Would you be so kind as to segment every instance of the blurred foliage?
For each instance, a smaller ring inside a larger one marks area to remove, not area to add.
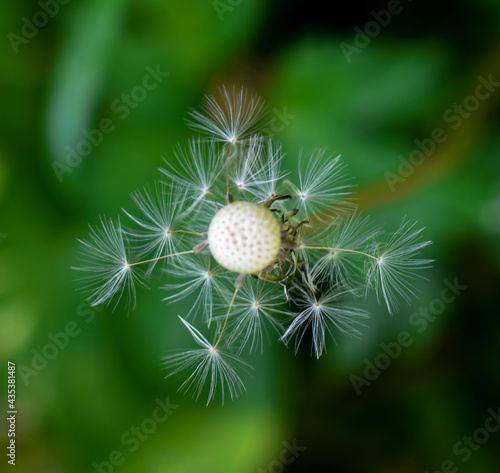
[[[444,113],[474,93],[480,76],[500,79],[499,4],[497,0],[462,0],[451,5],[422,2],[402,2],[403,9],[366,46],[346,60],[340,43],[354,44],[354,38],[388,2],[356,2],[333,15],[329,7],[297,1],[159,1],[91,0],[57,5],[58,12],[32,34],[27,26],[48,2],[3,2],[0,23],[2,31],[0,177],[0,354],[18,363],[18,471],[48,473],[97,471],[91,463],[108,461],[112,450],[122,451],[125,460],[114,472],[234,472],[275,471],[285,441],[307,447],[282,471],[399,472],[439,471],[446,460],[454,461],[459,472],[485,473],[500,470],[500,433],[496,433],[465,462],[452,450],[455,443],[484,425],[488,407],[497,412],[500,405],[500,326],[496,298],[500,269],[500,178],[499,91],[495,91],[454,130]],[[262,357],[252,357],[255,373],[246,379],[248,392],[236,401],[207,407],[175,392],[179,380],[164,377],[159,357],[190,342],[175,316],[184,312],[187,303],[166,306],[159,275],[148,290],[140,291],[135,312],[89,309],[83,302],[71,266],[77,264],[77,241],[102,214],[114,216],[130,204],[129,192],[155,179],[163,158],[172,159],[171,148],[192,135],[184,123],[188,110],[221,84],[243,84],[264,97],[271,111],[292,116],[276,135],[287,154],[284,167],[295,169],[299,148],[308,153],[318,146],[342,155],[358,185],[360,206],[390,231],[406,216],[426,226],[425,236],[435,242],[427,256],[436,260],[412,306],[392,318],[370,298],[366,301],[373,316],[360,340],[338,339],[323,359],[314,361],[306,349],[296,354],[273,342]],[[410,333],[413,341],[358,397],[350,380],[382,352],[381,344],[395,341],[402,330]],[[448,138],[391,191],[386,179],[416,148],[415,140],[429,139],[436,128],[444,128]],[[410,322],[411,314],[436,302],[447,282],[456,279],[468,288],[420,334]],[[134,451],[121,442],[122,435],[151,416],[158,398],[180,406]],[[67,164],[67,147],[74,148],[106,119],[114,126],[77,165],[71,166],[58,178],[57,163]],[[32,368],[33,358],[69,325],[77,332],[44,368],[21,376],[20,366]],[[123,97],[142,84],[151,67],[169,74],[124,114]],[[24,37],[33,36],[13,47],[12,34]]]

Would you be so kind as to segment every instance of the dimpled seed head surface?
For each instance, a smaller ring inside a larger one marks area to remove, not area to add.
[[[261,271],[276,260],[278,252],[281,246],[281,233],[280,224],[271,211],[264,207],[254,203],[241,201],[229,204],[217,212],[210,224],[208,232],[208,240],[211,253],[215,260],[223,267],[236,273],[253,274]]]

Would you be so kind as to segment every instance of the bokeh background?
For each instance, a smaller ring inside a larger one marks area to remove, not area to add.
[[[500,266],[500,89],[474,98],[480,79],[500,81],[500,2],[496,0],[438,2],[411,0],[343,3],[251,0],[167,1],[98,0],[45,2],[1,2],[0,130],[0,352],[3,365],[2,386],[6,386],[6,360],[17,362],[17,471],[47,473],[78,472],[273,472],[418,473],[444,471],[483,473],[500,472],[500,433],[482,431],[489,416],[500,409],[500,324],[498,301]],[[437,260],[419,283],[419,297],[393,317],[370,299],[366,302],[372,316],[359,341],[339,337],[319,361],[310,358],[308,348],[295,355],[272,338],[263,355],[250,358],[256,372],[245,380],[248,392],[233,402],[205,404],[176,393],[179,379],[164,379],[160,357],[191,342],[175,316],[184,312],[189,302],[167,306],[160,286],[169,281],[157,274],[149,290],[139,291],[136,311],[91,309],[83,302],[72,266],[77,265],[78,242],[102,214],[114,217],[131,204],[129,192],[157,178],[163,156],[193,135],[184,123],[189,110],[220,85],[244,85],[264,98],[272,113],[284,121],[275,132],[286,153],[285,166],[295,170],[298,151],[321,147],[342,155],[358,185],[358,205],[390,231],[406,216],[426,227],[425,237],[434,241],[425,256]],[[364,377],[368,363],[383,363],[383,345],[393,342],[406,331],[412,342],[356,392],[353,376]],[[112,129],[79,160],[67,161],[68,147],[75,148],[104,121]],[[441,128],[446,139],[410,169],[402,164],[417,148],[416,140],[428,140]],[[150,68],[166,72],[155,88],[125,106],[123,96],[141,85]],[[167,396],[176,407],[166,421],[154,424],[146,420]],[[465,286],[451,303],[442,301],[446,281]],[[476,439],[469,455],[459,444],[465,435]],[[378,16],[385,26],[374,24],[374,13],[390,8],[396,13]],[[283,455],[283,448],[294,443],[306,449]],[[421,309],[435,315],[427,319],[412,319]],[[7,427],[3,419],[1,436],[4,453]],[[61,347],[50,351],[55,338]]]

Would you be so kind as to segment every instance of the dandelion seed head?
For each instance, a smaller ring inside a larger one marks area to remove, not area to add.
[[[339,158],[318,149],[308,156],[299,154],[297,183],[284,178],[291,170],[281,170],[284,153],[279,145],[259,132],[265,110],[261,100],[247,94],[247,90],[221,87],[219,97],[207,97],[200,111],[191,111],[191,127],[211,137],[191,139],[186,147],[177,147],[165,163],[162,180],[132,193],[137,213],[124,210],[134,226],[122,228],[120,222],[104,218],[82,242],[83,276],[92,306],[117,301],[126,294],[131,306],[135,301],[135,285],[160,265],[169,278],[164,288],[168,290],[167,305],[187,297],[189,306],[181,320],[194,339],[195,347],[167,357],[165,361],[172,375],[183,372],[185,378],[180,391],[192,391],[196,398],[206,391],[208,404],[219,393],[223,402],[226,395],[233,398],[246,389],[237,371],[249,367],[238,357],[244,352],[262,351],[269,329],[287,344],[294,339],[296,351],[302,341],[311,340],[311,353],[318,358],[326,352],[327,338],[335,339],[337,334],[358,335],[368,314],[348,300],[373,289],[379,301],[384,301],[391,314],[416,295],[415,271],[428,267],[430,261],[417,256],[430,242],[420,240],[421,230],[405,219],[399,228],[384,240],[379,238],[381,231],[355,212],[351,197],[352,189],[345,172],[346,164]],[[186,319],[200,321],[210,332],[208,338]]]
[[[211,253],[215,260],[224,268],[237,273],[250,274],[258,273],[275,261],[281,245],[281,229],[278,221],[268,209],[260,205],[250,202],[240,201],[228,205],[219,211],[214,217],[209,227],[208,234],[208,240]]]

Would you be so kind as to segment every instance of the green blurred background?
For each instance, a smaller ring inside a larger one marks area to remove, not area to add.
[[[351,6],[316,2],[236,0],[164,2],[160,1],[90,0],[83,2],[3,2],[1,7],[0,218],[0,350],[6,385],[6,360],[17,362],[17,470],[21,472],[252,472],[256,471],[418,473],[441,471],[488,473],[500,471],[500,433],[482,431],[489,416],[500,408],[500,323],[498,305],[500,265],[500,91],[494,89],[474,100],[479,79],[500,81],[500,2],[463,0],[448,4],[429,1],[356,2]],[[263,355],[250,358],[256,373],[244,379],[248,392],[232,403],[205,405],[176,393],[179,379],[164,379],[160,357],[191,342],[175,316],[184,313],[189,301],[168,307],[162,302],[164,277],[153,278],[150,290],[139,290],[136,311],[87,308],[70,267],[77,264],[78,241],[102,214],[114,217],[131,206],[130,191],[156,179],[163,156],[192,135],[184,121],[190,108],[198,106],[203,95],[223,84],[244,85],[264,98],[274,116],[282,118],[275,135],[287,153],[284,166],[295,170],[298,151],[322,147],[342,155],[358,185],[358,204],[389,230],[395,228],[405,215],[426,227],[425,237],[435,242],[424,255],[437,261],[419,284],[419,297],[393,317],[371,300],[366,301],[373,316],[359,341],[339,337],[320,361],[309,358],[309,347],[295,355],[272,338]],[[356,392],[352,376],[364,377],[367,363],[384,364],[384,348],[406,331],[412,342]],[[79,162],[66,160],[67,154],[101,126],[102,120],[112,129]],[[429,140],[441,128],[446,139],[412,168],[402,166],[417,148],[416,140]],[[166,421],[154,424],[147,420],[167,397],[177,406]],[[150,91],[138,90],[150,68],[166,72]],[[442,290],[455,280],[466,288],[451,302],[443,302]],[[470,455],[459,443],[465,435],[476,439]],[[373,13],[390,8],[394,14],[377,14],[384,27],[375,25]],[[426,309],[436,315],[427,321],[412,314]],[[306,450],[282,454],[294,441]],[[1,437],[5,454],[7,425],[3,420]],[[131,105],[124,105],[123,94],[135,94]],[[55,352],[48,348],[56,338],[61,347]]]

